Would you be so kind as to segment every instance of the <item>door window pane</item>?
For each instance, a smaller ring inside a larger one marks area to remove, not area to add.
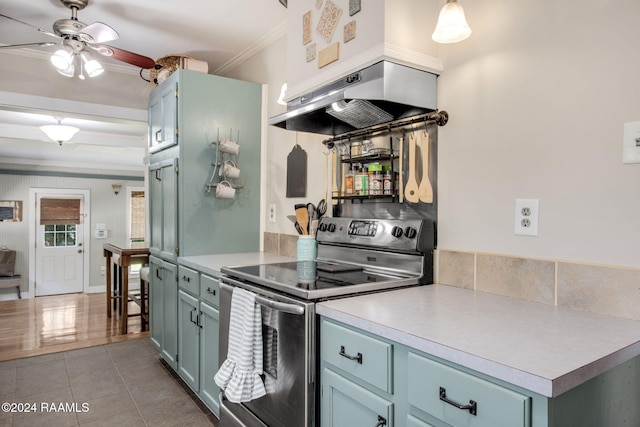
[[[76,246],[76,224],[58,224],[56,225],[44,225],[44,243],[45,247],[61,247]]]

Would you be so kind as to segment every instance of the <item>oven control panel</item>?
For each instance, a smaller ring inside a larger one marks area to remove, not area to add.
[[[355,245],[373,248],[383,248],[389,250],[424,252],[431,250],[435,247],[435,227],[433,221],[425,220],[363,219],[349,218],[335,218],[323,217],[319,225],[317,235],[318,243],[349,245]]]

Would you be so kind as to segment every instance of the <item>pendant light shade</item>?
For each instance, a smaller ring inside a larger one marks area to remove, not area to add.
[[[61,146],[63,142],[67,142],[72,139],[75,134],[79,131],[79,128],[65,125],[61,125],[61,119],[58,119],[58,124],[54,125],[50,125],[40,126],[39,129],[43,131],[50,139],[57,142],[58,142]]]
[[[74,52],[69,46],[65,46],[53,53],[50,59],[52,64],[59,70],[66,70],[70,68],[73,64],[74,60]]]
[[[469,37],[472,32],[466,21],[464,11],[461,5],[455,0],[447,0],[447,2],[440,11],[436,28],[432,35],[432,39],[439,43],[454,43],[464,40]]]
[[[84,69],[89,77],[95,77],[103,73],[104,69],[98,61],[94,59],[90,52],[84,50],[81,54],[82,60],[84,64]]]

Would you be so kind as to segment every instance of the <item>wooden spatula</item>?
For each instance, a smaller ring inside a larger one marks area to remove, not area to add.
[[[333,206],[338,204],[338,199],[334,197],[338,195],[337,178],[337,150],[333,150],[332,153],[333,160],[332,177],[332,196],[331,200]]]
[[[409,139],[409,174],[407,183],[405,187],[404,195],[407,201],[411,203],[419,203],[419,197],[418,193],[419,189],[418,183],[416,177],[416,142],[412,134]]]
[[[308,234],[309,217],[307,207],[306,205],[297,205],[295,210],[297,221],[302,231],[303,236]]]
[[[433,191],[431,183],[429,177],[429,144],[430,146],[429,134],[425,132],[423,137],[420,143],[422,158],[422,178],[418,190],[419,200],[424,203],[433,203]]]

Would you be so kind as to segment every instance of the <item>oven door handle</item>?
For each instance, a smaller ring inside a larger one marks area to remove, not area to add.
[[[304,306],[295,305],[276,301],[257,295],[255,299],[258,304],[262,305],[275,310],[291,314],[298,315],[303,315],[305,311]]]

